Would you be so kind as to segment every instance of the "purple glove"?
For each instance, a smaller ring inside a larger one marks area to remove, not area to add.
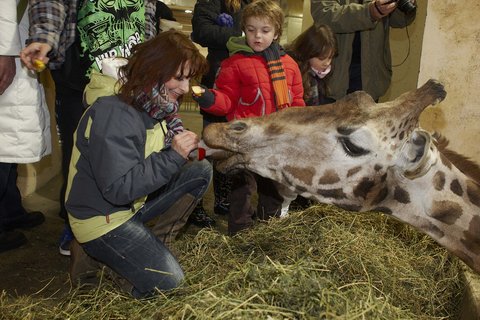
[[[234,23],[233,24],[233,19],[231,15],[224,13],[222,13],[218,15],[216,19],[216,24],[220,26],[229,27],[233,27]]]

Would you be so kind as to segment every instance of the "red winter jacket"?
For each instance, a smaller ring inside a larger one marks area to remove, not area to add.
[[[260,55],[251,55],[240,53],[236,53],[222,62],[219,74],[215,82],[216,89],[211,90],[215,96],[215,102],[209,107],[203,109],[209,113],[220,116],[226,116],[228,121],[241,118],[256,117],[272,113],[277,111],[274,98],[274,91],[265,58]],[[301,74],[297,64],[289,55],[285,54],[281,58],[286,76],[289,92],[292,107],[297,107],[306,106],[303,97],[303,88]]]

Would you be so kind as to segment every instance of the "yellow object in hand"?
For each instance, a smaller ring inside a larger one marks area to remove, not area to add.
[[[43,71],[46,67],[47,66],[43,63],[44,62],[38,59],[35,59],[33,63],[34,67],[37,72],[39,72]]]
[[[204,94],[204,89],[202,87],[198,86],[192,86],[191,88],[193,93],[197,96],[201,96],[202,94],[203,92]]]

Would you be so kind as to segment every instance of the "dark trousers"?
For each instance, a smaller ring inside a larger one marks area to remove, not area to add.
[[[231,176],[232,184],[232,189],[230,195],[230,205],[228,227],[229,234],[234,234],[253,225],[254,217],[263,220],[267,220],[275,216],[280,216],[283,200],[282,196],[278,192],[273,180],[259,176],[259,175],[249,171],[242,171],[242,172]],[[251,204],[252,197],[256,192],[258,196],[256,211]]]
[[[61,166],[63,179],[60,194],[60,211],[59,215],[67,221],[68,217],[65,207],[65,194],[69,169],[70,160],[73,147],[73,136],[78,124],[85,109],[83,102],[83,92],[78,90],[67,87],[58,82],[61,81],[55,81],[56,90],[55,111],[57,125],[60,138],[60,142],[62,154],[62,159]],[[55,80],[55,73],[52,74]]]
[[[21,194],[17,186],[17,164],[11,163],[0,163],[0,232],[3,231],[3,227],[5,223],[12,222],[27,214],[22,204]]]
[[[231,181],[228,175],[222,173],[215,169],[215,163],[213,160],[213,179],[214,201],[214,207],[219,206],[226,208],[229,206],[229,202],[228,198],[230,193],[231,187]],[[207,126],[212,123],[227,122],[226,117],[215,116],[204,112],[202,113],[203,119],[203,129]]]

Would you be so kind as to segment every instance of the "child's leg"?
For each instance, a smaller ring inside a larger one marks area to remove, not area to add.
[[[232,189],[230,195],[230,205],[228,225],[228,234],[233,235],[240,231],[248,228],[253,225],[254,210],[251,204],[251,198],[256,189],[256,182],[254,176],[254,174],[248,171],[242,171],[242,172],[231,176],[232,184]]]
[[[256,175],[257,187],[258,198],[257,213],[257,217],[262,220],[267,220],[274,216],[279,217],[281,213],[282,205],[284,201],[283,197],[279,193],[277,189],[276,184],[273,180]]]
[[[231,186],[232,184],[230,176],[224,174],[216,170],[214,165],[213,174],[213,178],[214,200],[214,213],[222,215],[228,214],[229,209],[230,205],[228,198],[230,194]]]

